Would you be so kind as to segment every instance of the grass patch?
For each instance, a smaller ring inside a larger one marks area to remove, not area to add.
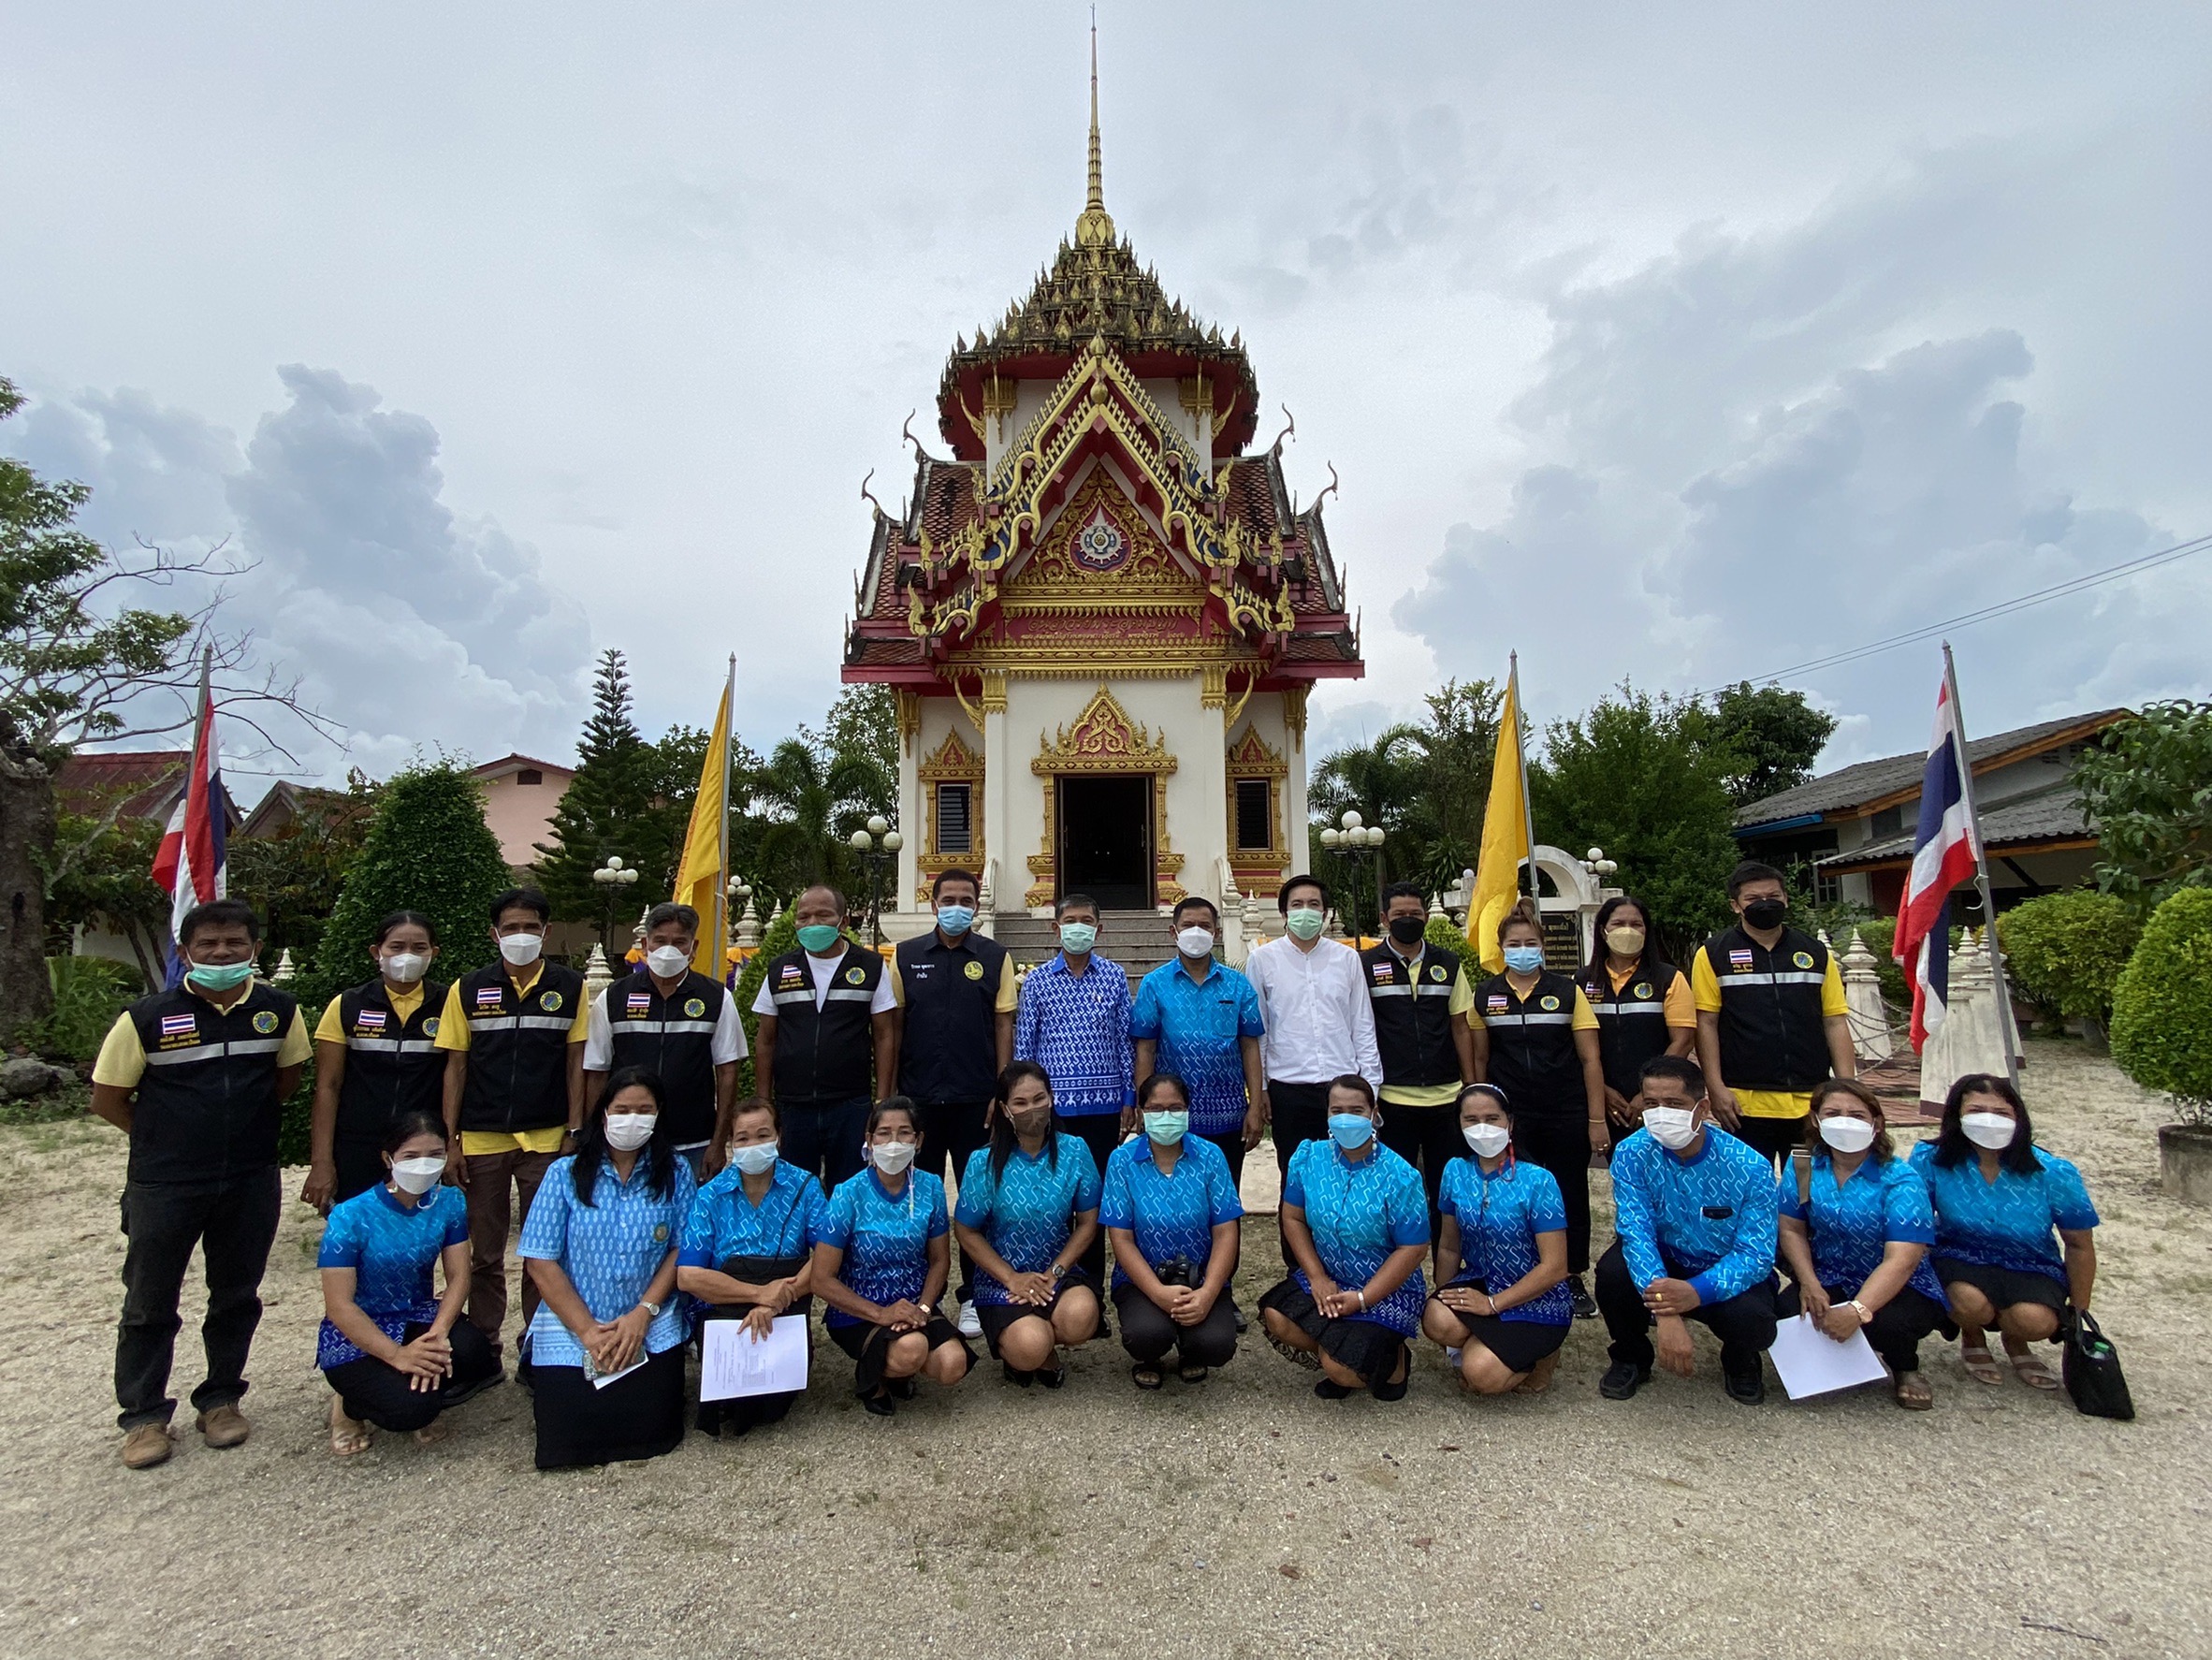
[[[0,1101],[0,1127],[42,1125],[89,1117],[90,1085],[74,1082],[51,1093],[24,1099]]]

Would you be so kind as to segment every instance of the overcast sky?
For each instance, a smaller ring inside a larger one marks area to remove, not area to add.
[[[1259,443],[1296,412],[1289,475],[1307,500],[1339,469],[1330,534],[1364,619],[1368,677],[1317,697],[1317,745],[1372,735],[1444,677],[1498,675],[1516,646],[1534,714],[1566,715],[1622,679],[1677,692],[1761,674],[2212,531],[2205,388],[2212,375],[2212,7],[1913,6],[1850,8],[1152,7],[1110,0],[1099,8],[1107,206],[1171,291],[1248,343],[1266,409]],[[930,403],[951,342],[1025,292],[1083,205],[1085,10],[1074,5],[953,7],[49,6],[7,0],[0,87],[0,369],[33,398],[0,447],[95,487],[95,532],[250,555],[232,604],[379,774],[417,748],[570,755],[596,649],[629,653],[646,726],[707,721],[728,652],[739,654],[740,730],[762,747],[827,705],[868,527],[860,478],[895,507],[912,476],[902,421],[941,452]],[[1957,634],[1965,714],[1977,731],[2151,696],[2212,692],[2212,554]],[[1932,643],[1794,681],[1842,718],[1831,763],[1923,744],[1939,665]]]

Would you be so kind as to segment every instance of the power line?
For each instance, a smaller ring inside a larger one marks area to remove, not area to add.
[[[2072,579],[1854,648],[1824,655],[1752,678],[1753,684],[1773,684],[1783,679],[1855,662],[2028,608],[2124,576],[2170,563],[2212,547],[2212,535],[2205,535]],[[1693,698],[1710,695],[1717,688],[1687,694]]]

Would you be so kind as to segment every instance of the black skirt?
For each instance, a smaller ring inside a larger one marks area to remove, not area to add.
[[[994,1358],[999,1358],[1001,1340],[1006,1330],[1019,1319],[1035,1317],[1050,1321],[1057,1309],[1061,1298],[1067,1291],[1079,1286],[1088,1287],[1090,1282],[1081,1269],[1071,1269],[1065,1277],[1052,1302],[1043,1305],[1021,1303],[995,1304],[977,1303],[975,1308],[989,1351]],[[1097,1335],[1099,1326],[1095,1323],[1089,1336]]]
[[[826,1327],[831,1339],[856,1361],[855,1394],[864,1397],[873,1395],[884,1383],[890,1339],[906,1333],[894,1332],[891,1328],[865,1322]],[[972,1364],[973,1355],[952,1322],[934,1313],[921,1331],[932,1354],[947,1343],[958,1345]]]
[[[580,1366],[532,1365],[537,1469],[549,1470],[656,1458],[675,1449],[685,1435],[685,1347],[679,1344],[648,1358],[644,1365],[602,1389],[595,1388]]]
[[[780,1421],[802,1396],[802,1391],[699,1402],[694,1424],[701,1433],[717,1436],[728,1429],[741,1434],[751,1429]],[[762,1285],[797,1274],[808,1260],[807,1257],[771,1258],[740,1255],[730,1258],[719,1265],[717,1272],[748,1284]],[[702,1321],[742,1320],[750,1315],[752,1304],[706,1304],[694,1298],[701,1310]],[[813,1300],[810,1296],[795,1300],[784,1313],[806,1319],[812,1313]]]
[[[1446,1306],[1447,1310],[1469,1331],[1469,1341],[1485,1348],[1512,1373],[1528,1373],[1541,1361],[1561,1349],[1571,1327],[1565,1323],[1554,1325],[1527,1320],[1512,1321],[1497,1315],[1477,1315]],[[1487,1292],[1488,1287],[1479,1279],[1464,1278],[1445,1289],[1472,1289]],[[1432,1293],[1432,1301],[1437,1300],[1437,1293]]]
[[[1387,1383],[1396,1371],[1407,1346],[1399,1333],[1375,1321],[1351,1318],[1330,1319],[1320,1314],[1314,1298],[1292,1278],[1286,1278],[1261,1296],[1259,1307],[1278,1313],[1317,1341],[1323,1353],[1371,1387],[1379,1382]]]
[[[2068,1305],[2069,1289],[2064,1283],[2041,1273],[2007,1269],[1991,1265],[1971,1263],[1949,1258],[1934,1257],[1930,1261],[1937,1279],[1946,1288],[1955,1283],[1965,1283],[1981,1291],[1998,1310],[2023,1303],[2042,1305],[2062,1314]]]

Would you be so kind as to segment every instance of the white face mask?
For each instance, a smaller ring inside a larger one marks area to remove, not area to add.
[[[1678,1151],[1687,1146],[1695,1135],[1695,1110],[1669,1107],[1652,1107],[1642,1113],[1642,1125],[1662,1146],[1671,1151]]]
[[[397,1160],[391,1167],[394,1183],[401,1191],[418,1196],[437,1186],[442,1179],[446,1162],[443,1157],[424,1157]]]
[[[1976,1145],[1988,1150],[2001,1151],[2012,1145],[2016,1130],[2016,1120],[2007,1114],[1992,1113],[1969,1113],[1962,1115],[1960,1122],[1963,1132]]]
[[[1201,927],[1185,927],[1176,934],[1176,944],[1181,955],[1195,959],[1211,955],[1215,939],[1211,929]]]
[[[764,1143],[754,1143],[732,1149],[732,1160],[742,1173],[749,1175],[762,1174],[773,1167],[779,1157],[779,1143],[771,1142]]]
[[[1471,1151],[1481,1158],[1494,1158],[1504,1153],[1510,1143],[1510,1131],[1506,1127],[1486,1123],[1477,1123],[1462,1126],[1463,1137]]]
[[[383,957],[381,967],[386,979],[398,983],[411,984],[421,980],[427,968],[429,958],[421,954],[400,952]]]
[[[879,1174],[895,1176],[906,1171],[918,1154],[918,1143],[908,1142],[891,1142],[882,1143],[872,1143],[866,1149]]]
[[[646,955],[647,967],[656,975],[664,979],[677,977],[684,973],[691,960],[690,954],[681,948],[674,945],[663,945],[651,949]]]
[[[542,954],[544,944],[543,937],[524,931],[502,936],[499,941],[499,949],[504,961],[517,968],[526,967],[537,961]]]
[[[605,1141],[609,1146],[619,1151],[634,1151],[645,1146],[651,1138],[657,1119],[656,1114],[617,1114],[609,1113],[604,1121]]]
[[[1875,1126],[1853,1115],[1824,1118],[1819,1125],[1819,1132],[1822,1139],[1831,1149],[1847,1154],[1864,1152],[1872,1145],[1876,1135]]]

